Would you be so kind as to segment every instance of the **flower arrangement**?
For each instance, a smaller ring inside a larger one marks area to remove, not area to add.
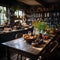
[[[40,33],[41,30],[45,30],[47,27],[47,23],[39,20],[40,21],[34,21],[33,24],[34,28],[39,30]]]

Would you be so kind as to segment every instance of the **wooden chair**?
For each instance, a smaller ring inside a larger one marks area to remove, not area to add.
[[[57,48],[59,44],[58,45],[58,41],[54,40],[56,41],[51,42],[47,47],[42,53],[42,57],[39,59],[43,60],[47,60],[54,55],[54,53]]]

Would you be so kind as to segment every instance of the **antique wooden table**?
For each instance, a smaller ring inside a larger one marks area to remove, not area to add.
[[[31,59],[32,60],[37,60],[39,56],[41,56],[42,51],[44,50],[51,41],[51,39],[46,40],[42,40],[45,42],[39,46],[41,47],[35,47],[25,41],[23,37],[21,38],[10,41],[2,43],[6,48],[7,46],[7,56],[8,60],[10,60],[10,56],[9,53],[10,55],[9,49],[13,49],[14,50],[21,55],[25,56]]]

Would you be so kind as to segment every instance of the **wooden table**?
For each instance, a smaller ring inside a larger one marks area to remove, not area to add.
[[[24,38],[21,38],[17,39],[10,41],[2,43],[3,45],[7,47],[7,52],[8,56],[7,54],[8,58],[7,56],[8,60],[10,60],[10,54],[9,56],[10,52],[9,54],[9,49],[15,49],[13,50],[17,51],[17,53],[21,53],[20,54],[29,58],[32,60],[37,60],[39,56],[40,56],[42,52],[47,46],[51,41],[51,39],[46,40],[42,40],[46,43],[44,43],[38,48],[33,46],[25,41]]]

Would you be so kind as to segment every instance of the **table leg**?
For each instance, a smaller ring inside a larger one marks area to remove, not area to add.
[[[11,60],[10,56],[10,52],[8,47],[7,49],[7,60]]]
[[[17,56],[17,60],[19,60],[19,53]]]
[[[22,60],[22,54],[20,57],[20,60]]]

